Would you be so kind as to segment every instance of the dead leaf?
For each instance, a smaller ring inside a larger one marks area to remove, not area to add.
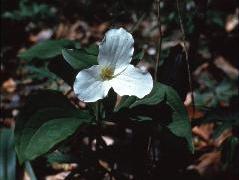
[[[53,163],[52,166],[53,169],[58,170],[69,171],[74,170],[77,166],[77,164],[73,163]]]
[[[219,171],[221,163],[220,161],[221,157],[221,152],[219,151],[215,151],[213,152],[212,152],[204,154],[198,159],[198,163],[194,165],[190,165],[188,168],[188,169],[192,169],[196,170],[202,175],[204,175],[208,173],[211,173]]]
[[[214,63],[217,67],[227,74],[230,78],[235,79],[237,79],[239,75],[239,70],[234,67],[222,56],[219,56],[215,58]]]
[[[204,113],[203,112],[196,109],[195,108],[195,112],[193,109],[194,109],[192,105],[188,106],[186,106],[187,111],[190,119],[193,120],[194,120],[204,117]]]
[[[237,27],[238,27],[239,21],[238,17],[238,13],[235,14],[231,15],[230,15],[227,17],[225,25],[225,29],[227,32],[231,32],[232,31]]]
[[[55,175],[48,176],[47,175],[46,180],[63,180],[71,173],[68,171],[66,172],[62,172]]]
[[[109,165],[106,161],[100,160],[98,160],[99,164],[106,169],[106,170],[110,172],[111,170],[110,166]]]
[[[9,79],[4,82],[3,81],[2,88],[5,92],[11,93],[15,91],[16,89],[17,84],[16,83],[14,79],[10,78]]]
[[[193,73],[193,75],[197,77],[198,76],[204,71],[208,69],[209,65],[209,63],[203,63],[203,64],[197,67],[197,68]]]
[[[203,124],[199,126],[195,126],[192,130],[193,133],[201,138],[206,141],[209,141],[212,135],[214,128],[214,123],[210,123],[206,124]]]
[[[225,140],[229,137],[232,136],[232,133],[231,129],[226,129],[223,133],[222,132],[218,138],[214,140],[214,144],[216,147],[220,147]]]
[[[50,29],[45,29],[41,30],[38,34],[34,35],[35,34],[31,34],[29,38],[30,42],[36,43],[46,40],[50,39],[53,34],[53,31]]]

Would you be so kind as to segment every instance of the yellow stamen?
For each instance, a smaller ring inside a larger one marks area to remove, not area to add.
[[[109,67],[105,67],[101,69],[101,71],[100,75],[103,80],[109,80],[113,78],[113,69]]]

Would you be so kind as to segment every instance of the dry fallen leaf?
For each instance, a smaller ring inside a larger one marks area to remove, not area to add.
[[[82,43],[80,44],[87,44],[91,35],[91,33],[89,30],[89,26],[86,22],[79,20],[75,21],[77,22],[72,23],[68,22],[60,23],[56,30],[56,39],[60,39],[63,38],[73,40],[78,40]]]
[[[53,34],[53,31],[50,29],[44,29],[39,32],[39,33],[35,35],[31,34],[29,38],[30,42],[36,43],[46,40],[50,39]]]
[[[221,152],[219,151],[216,151],[208,153],[202,155],[199,159],[197,164],[188,166],[188,169],[192,169],[196,170],[202,175],[219,171],[221,163],[220,162],[221,156]]]
[[[225,25],[225,29],[227,32],[231,32],[232,31],[237,27],[238,27],[239,21],[238,17],[238,13],[235,14],[231,15],[230,15],[227,17]]]
[[[2,125],[8,128],[14,127],[15,126],[15,122],[14,118],[3,118],[5,119],[0,118],[0,127]]]
[[[223,133],[221,133],[219,137],[214,140],[214,142],[213,142],[216,147],[220,147],[225,140],[229,137],[232,136],[232,132],[231,129],[225,129],[227,130],[223,131]]]
[[[212,135],[214,127],[214,123],[210,123],[206,124],[203,124],[199,126],[195,126],[192,130],[193,133],[201,138],[206,141],[209,141]]]
[[[9,79],[4,82],[3,81],[2,87],[3,91],[10,93],[14,92],[16,89],[17,84],[16,83],[14,79],[10,78]]]
[[[204,115],[204,113],[203,112],[196,109],[195,110],[194,112],[193,107],[194,106],[189,105],[191,106],[186,106],[186,109],[188,113],[189,117],[191,120],[195,120],[203,117]]]
[[[53,163],[52,166],[53,169],[58,170],[70,171],[76,168],[77,166],[77,164],[73,163],[68,163],[70,164],[66,163]]]
[[[203,63],[203,64],[197,67],[197,68],[193,73],[193,75],[197,77],[204,71],[208,69],[209,65],[209,63]]]
[[[215,58],[214,63],[217,67],[227,74],[230,78],[235,79],[237,79],[239,75],[239,70],[234,67],[222,56],[219,56]]]
[[[106,170],[110,172],[111,171],[111,167],[110,166],[107,162],[102,160],[98,160],[99,164],[106,169]]]
[[[68,171],[66,172],[62,172],[55,175],[48,176],[44,179],[49,180],[63,180],[71,173]]]
[[[96,39],[101,39],[106,30],[109,28],[109,23],[105,22],[107,23],[100,23],[102,24],[92,26],[90,32],[91,30],[91,35]]]

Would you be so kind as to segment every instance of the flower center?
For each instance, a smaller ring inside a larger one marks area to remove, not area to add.
[[[101,69],[101,71],[100,75],[103,80],[109,80],[113,78],[113,69],[109,67],[105,67]]]

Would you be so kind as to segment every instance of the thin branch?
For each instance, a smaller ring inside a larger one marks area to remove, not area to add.
[[[133,25],[129,31],[129,32],[133,33],[136,29],[138,29],[139,26],[142,22],[146,16],[146,13],[144,12],[137,22]]]
[[[147,150],[148,154],[150,154],[150,151],[152,143],[152,138],[153,137],[149,136]]]
[[[155,68],[154,77],[155,81],[157,81],[157,77],[158,69],[160,58],[162,46],[162,31],[161,26],[160,11],[160,0],[156,0],[157,8],[157,17],[158,23],[159,33],[160,37],[157,49],[156,61]]]
[[[152,163],[153,161],[154,163],[154,156],[152,153],[152,158],[151,157],[152,141],[153,141],[151,134],[148,139],[147,152],[147,154],[150,161],[152,159]]]
[[[187,65],[188,76],[189,86],[191,94],[193,109],[193,114],[195,111],[195,104],[193,92],[192,82],[191,73],[189,62],[189,58],[187,49],[186,44],[186,40],[185,31],[183,25],[183,23],[180,10],[179,4],[179,0],[176,0],[178,15],[180,26],[181,31],[183,40],[183,48],[185,53],[185,57]]]
[[[63,95],[68,96],[72,91],[73,93],[73,89],[71,88]]]

